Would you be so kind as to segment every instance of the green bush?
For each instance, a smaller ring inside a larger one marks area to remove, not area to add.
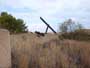
[[[0,28],[3,28],[9,30],[11,34],[14,33],[18,33],[27,32],[27,30],[28,32],[27,27],[22,19],[17,19],[10,14],[9,14],[6,12],[2,12],[0,16]]]

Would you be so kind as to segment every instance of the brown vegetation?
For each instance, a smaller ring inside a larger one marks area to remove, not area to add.
[[[90,41],[90,31],[89,33],[90,30],[86,30],[82,29],[81,30],[77,30],[73,32],[69,32],[63,33],[60,35],[59,36],[60,39],[68,39],[72,40],[85,41]]]
[[[44,37],[37,37],[36,34],[30,33],[26,34],[13,35],[12,34],[11,39],[12,55],[12,65],[13,63],[12,67],[15,68],[90,68],[90,43],[88,42],[84,42],[83,40],[83,42],[71,40],[60,40],[57,35],[49,34],[48,34]]]

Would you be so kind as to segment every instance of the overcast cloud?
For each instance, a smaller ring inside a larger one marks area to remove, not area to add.
[[[90,28],[89,21],[90,23],[89,19],[90,21],[90,0],[0,0],[0,12],[5,11],[9,12],[10,13],[16,17],[19,18],[23,19],[26,23],[30,31],[34,31],[36,30],[40,31],[44,31],[46,27],[44,23],[42,23],[42,21],[38,18],[41,16],[56,30],[59,28],[57,27],[59,23],[61,23],[66,20],[70,18],[71,18],[77,22],[79,22],[85,26],[86,28]]]

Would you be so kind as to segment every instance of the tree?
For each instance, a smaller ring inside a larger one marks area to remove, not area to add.
[[[0,16],[0,28],[2,28],[6,29],[10,31],[10,33],[18,33],[27,32],[27,30],[28,32],[27,27],[22,19],[17,19],[11,15],[6,12],[2,12]]]
[[[71,19],[69,19],[63,23],[59,26],[59,30],[64,33],[70,32],[74,32],[74,31],[82,29],[83,27],[81,24],[77,23],[76,23]]]
[[[76,24],[73,20],[72,22],[72,19],[70,19],[66,21],[59,26],[59,31],[60,29],[61,33],[59,36],[60,39],[69,39],[73,40],[86,41],[90,41],[90,35],[86,30],[88,29],[85,30],[83,26],[81,24],[77,23]]]

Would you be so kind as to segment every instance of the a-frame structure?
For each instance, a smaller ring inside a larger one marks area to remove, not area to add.
[[[45,21],[42,17],[39,18],[45,23],[47,27],[45,33],[46,34],[47,34],[48,28],[52,30],[53,32],[53,33],[57,34],[55,30]]]

